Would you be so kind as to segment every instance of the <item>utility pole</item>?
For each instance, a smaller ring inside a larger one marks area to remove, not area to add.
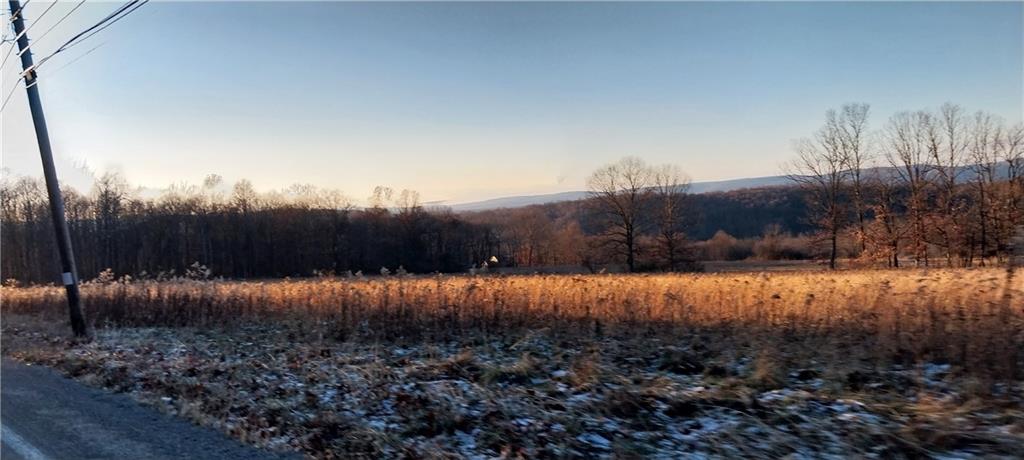
[[[81,307],[80,295],[78,287],[78,276],[68,226],[66,221],[64,205],[56,173],[51,146],[41,103],[38,84],[28,37],[25,31],[22,8],[19,0],[8,0],[18,45],[28,99],[37,141],[39,146],[52,219],[62,266],[62,279],[67,295],[71,325],[75,336],[86,336],[86,326]]]

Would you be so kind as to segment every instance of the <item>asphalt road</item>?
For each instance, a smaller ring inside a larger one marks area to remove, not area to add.
[[[302,457],[280,455],[248,447],[215,431],[199,427],[140,405],[126,395],[111,393],[88,387],[68,379],[45,367],[24,365],[4,358],[0,371],[0,456],[3,460],[90,459],[277,459]]]

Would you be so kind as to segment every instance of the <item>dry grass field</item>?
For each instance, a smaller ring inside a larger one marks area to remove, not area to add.
[[[87,313],[96,331],[92,342],[69,341],[63,330],[63,290],[53,286],[2,289],[4,354],[51,365],[88,382],[132,393],[139,399],[265,447],[301,450],[314,457],[676,457],[682,454],[753,457],[855,455],[881,457],[1014,455],[1023,438],[1024,276],[1001,269],[763,273],[756,274],[330,278],[257,282],[171,280],[92,283],[82,287]]]

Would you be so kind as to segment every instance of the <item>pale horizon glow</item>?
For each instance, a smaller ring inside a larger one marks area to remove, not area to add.
[[[848,102],[869,102],[873,129],[899,110],[933,109],[947,101],[994,113],[1012,123],[1021,121],[1024,104],[1024,6],[1020,3],[509,3],[153,2],[42,68],[40,88],[62,180],[79,188],[87,181],[71,165],[84,163],[97,172],[120,170],[131,184],[157,190],[182,181],[198,185],[207,174],[219,174],[229,184],[245,177],[263,192],[300,183],[339,190],[359,202],[377,185],[420,191],[424,202],[468,202],[508,196],[583,190],[586,176],[599,166],[631,154],[652,163],[677,163],[697,182],[782,174],[781,165],[793,156],[792,140],[809,135],[822,123],[824,112]],[[1,117],[3,164],[12,174],[40,176],[38,152],[23,89],[17,90]],[[34,48],[37,59],[120,4],[89,2]],[[8,94],[20,69],[13,58],[3,67],[2,97]],[[75,4],[62,1],[29,34],[41,32]],[[49,4],[35,0],[25,10],[30,24]],[[64,68],[66,64],[102,42],[102,47]]]

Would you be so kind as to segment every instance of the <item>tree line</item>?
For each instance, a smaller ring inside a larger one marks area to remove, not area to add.
[[[177,185],[155,198],[143,198],[117,174],[107,174],[97,179],[89,195],[67,187],[63,191],[67,215],[82,279],[91,279],[108,269],[115,274],[147,277],[180,276],[201,266],[215,276],[242,278],[305,276],[321,273],[400,271],[419,272],[459,272],[494,255],[498,245],[490,227],[468,222],[445,210],[426,210],[414,191],[377,187],[370,198],[371,206],[357,210],[342,193],[301,184],[281,192],[258,193],[246,179],[234,184],[229,193],[220,192],[222,179],[211,175],[201,186]],[[40,179],[8,177],[0,187],[0,236],[3,254],[0,262],[3,277],[26,282],[52,282],[59,272],[45,191]]]
[[[839,253],[839,240],[846,234],[857,240],[860,258],[884,260],[888,266],[900,267],[902,257],[909,257],[917,267],[939,264],[950,266],[968,266],[1005,261],[1010,254],[1012,238],[1024,222],[1024,125],[1009,125],[997,116],[981,111],[969,115],[961,106],[948,103],[938,109],[896,113],[877,132],[869,129],[870,107],[866,104],[848,104],[825,113],[825,123],[813,136],[797,141],[797,156],[791,166],[791,178],[808,194],[809,218],[829,245],[829,266],[835,269]]]
[[[701,260],[740,260],[751,258],[771,260],[816,258],[822,254],[811,235],[816,229],[804,219],[807,213],[806,192],[794,186],[773,186],[737,190],[684,195],[671,226],[658,226],[657,215],[646,210],[658,207],[655,193],[646,196],[648,204],[639,208],[634,229],[634,269],[638,271],[669,270],[673,263],[666,255],[664,244],[658,245],[659,229],[671,228],[676,242],[675,253],[679,257],[674,261],[676,270],[697,270]],[[617,232],[598,202],[590,198],[581,200],[532,205],[516,208],[467,212],[460,214],[467,220],[492,227],[508,265],[516,267],[589,267],[595,270],[627,268],[625,253],[616,242],[606,240]],[[848,251],[848,243],[841,248]],[[664,241],[665,231],[659,236]]]
[[[617,232],[596,199],[455,214],[445,207],[423,207],[416,192],[377,187],[368,199],[368,207],[358,208],[342,193],[301,184],[282,191],[260,193],[245,179],[226,189],[219,177],[211,176],[201,185],[176,184],[158,196],[145,198],[116,173],[100,176],[87,194],[65,186],[63,193],[81,278],[92,279],[103,273],[149,277],[184,275],[197,272],[194,266],[206,267],[215,277],[248,278],[357,273],[376,274],[383,268],[414,273],[465,272],[484,263],[505,268],[588,267],[594,271],[626,266],[623,247],[606,239]],[[694,270],[698,259],[740,259],[749,256],[773,257],[771,251],[754,250],[754,240],[769,226],[779,234],[801,234],[811,229],[798,218],[804,214],[803,192],[788,186],[677,196],[680,200],[658,206],[659,195],[686,190],[684,181],[675,189],[639,190],[637,214],[633,224],[634,270]],[[59,273],[44,187],[40,179],[5,176],[0,188],[0,277],[28,282],[52,282]]]
[[[688,194],[689,177],[677,165],[650,165],[632,156],[600,168],[588,177],[589,198],[577,201],[457,214],[445,207],[424,207],[415,191],[376,187],[363,208],[338,191],[305,185],[260,194],[246,179],[227,187],[213,174],[200,185],[176,184],[158,196],[146,198],[117,174],[101,175],[87,194],[67,187],[62,191],[82,279],[109,273],[159,277],[199,272],[234,278],[249,278],[405,271],[415,273],[460,272],[491,267],[585,267],[591,270],[660,271],[699,270],[701,260],[784,259],[824,258],[834,268],[842,257],[897,267],[909,258],[916,265],[970,266],[1006,260],[1015,229],[1024,222],[1024,130],[983,112],[968,115],[961,107],[949,103],[937,110],[894,114],[881,130],[871,131],[867,104],[849,104],[827,112],[823,126],[811,137],[798,141],[790,175],[794,185],[701,194]],[[5,175],[0,187],[0,276],[27,282],[53,282],[59,272],[45,192],[41,180]]]

